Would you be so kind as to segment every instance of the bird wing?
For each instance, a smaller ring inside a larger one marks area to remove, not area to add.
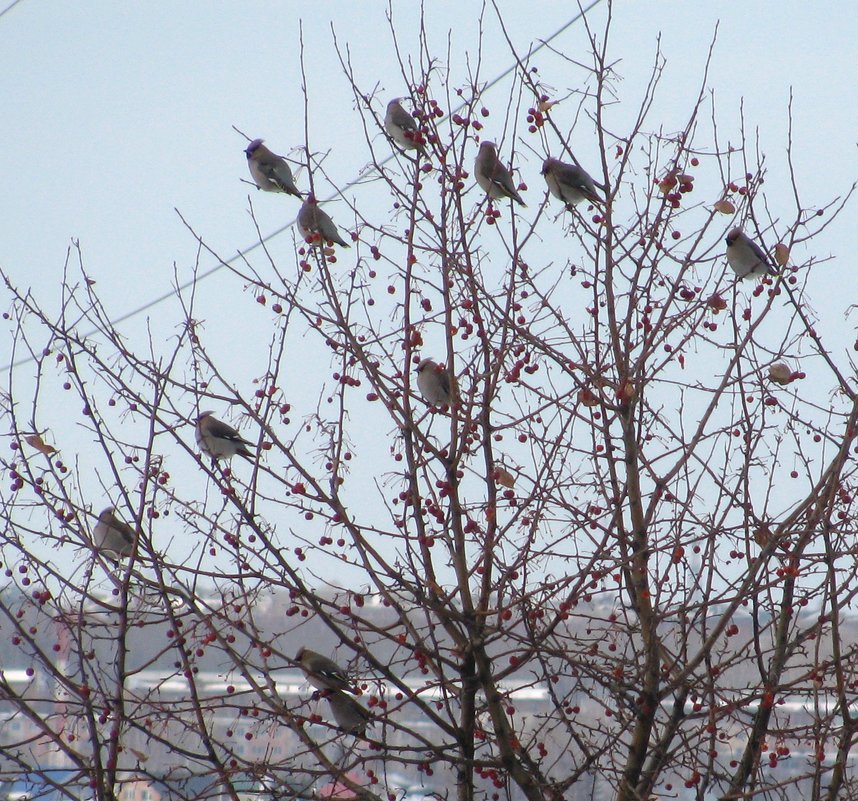
[[[754,255],[767,269],[770,274],[776,275],[777,271],[771,263],[765,251],[752,239],[750,237],[746,237],[746,241],[748,246]]]
[[[399,105],[391,109],[391,122],[404,131],[417,132],[417,127],[415,119]]]
[[[227,424],[209,417],[207,428],[210,435],[218,439],[222,439],[238,443],[249,445],[252,443],[240,436],[237,430]]]
[[[372,722],[372,715],[363,705],[337,691],[333,691],[327,698],[337,724],[343,730],[360,736],[364,735],[367,725]]]
[[[314,666],[314,671],[320,676],[325,679],[344,686],[351,691],[349,679],[344,670],[337,664],[331,660],[321,655],[318,655],[316,664]]]
[[[136,538],[136,533],[129,524],[119,519],[114,516],[113,526],[125,543],[132,547]]]
[[[450,377],[449,373],[447,369],[442,369],[444,370],[439,371],[438,376],[439,382],[441,387],[448,397],[450,396],[451,384]]]
[[[595,184],[590,175],[584,170],[574,165],[561,164],[554,168],[562,190],[563,185],[571,186],[589,200],[595,203],[601,203],[602,199],[597,195]]]
[[[509,172],[501,162],[497,160],[489,172],[489,180],[506,194],[511,196],[516,193],[515,187]]]
[[[494,164],[488,175],[490,181],[500,189],[505,196],[513,198],[524,207],[526,205],[517,190],[513,181],[510,173],[500,160],[496,159]]]
[[[344,247],[350,247],[342,238],[339,234],[336,226],[328,215],[319,208],[315,209],[317,226],[318,230],[325,239],[329,241],[334,242]]]
[[[291,171],[287,163],[281,160],[278,161],[259,163],[259,169],[262,174],[284,192],[290,194],[296,195],[300,197],[300,193],[296,189]]]

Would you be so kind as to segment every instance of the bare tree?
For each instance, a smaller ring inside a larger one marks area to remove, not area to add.
[[[39,774],[71,796],[114,800],[128,783],[157,779],[179,797],[238,797],[272,783],[278,794],[395,799],[409,784],[459,799],[579,799],[856,797],[848,767],[855,731],[854,548],[855,442],[858,425],[854,371],[849,355],[828,344],[805,294],[817,266],[812,240],[843,207],[852,190],[821,208],[806,208],[794,179],[794,208],[774,211],[764,196],[764,158],[742,129],[725,137],[717,122],[706,69],[683,129],[667,135],[650,116],[664,68],[659,52],[643,97],[622,98],[606,30],[591,32],[588,64],[559,53],[580,89],[559,90],[507,39],[515,63],[502,108],[490,102],[477,58],[468,76],[445,75],[426,45],[400,61],[422,147],[401,150],[383,133],[387,96],[358,84],[346,48],[339,49],[367,141],[362,183],[341,190],[337,225],[350,250],[297,239],[290,264],[274,258],[261,234],[258,255],[228,262],[222,281],[250,311],[268,315],[269,341],[242,343],[248,361],[261,366],[253,386],[237,385],[225,360],[210,350],[194,287],[181,293],[185,316],[173,337],[130,346],[89,284],[79,247],[71,250],[59,317],[7,281],[15,354],[30,356],[35,382],[12,370],[3,409],[11,433],[0,545],[8,585],[0,597],[6,670],[0,676],[4,775]],[[528,209],[485,197],[472,180],[477,144],[490,129]],[[547,156],[589,170],[603,200],[567,205],[551,197],[536,174]],[[251,459],[215,462],[196,448],[194,421],[209,409],[250,443]],[[356,699],[307,684],[294,658],[300,644],[335,659],[360,690]],[[724,259],[726,232],[738,225],[762,248],[776,274],[739,281]],[[97,514],[110,502],[130,528],[131,553],[118,561],[93,540]],[[299,156],[315,196],[332,180],[309,133]],[[432,356],[450,399],[421,396],[415,368]],[[597,138],[601,164],[578,164],[574,147],[586,136]]]

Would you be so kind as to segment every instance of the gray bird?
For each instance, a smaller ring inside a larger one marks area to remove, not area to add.
[[[450,378],[448,370],[429,358],[423,358],[416,367],[418,388],[426,401],[432,405],[452,405],[453,397]]]
[[[750,238],[740,228],[736,227],[729,232],[726,238],[726,257],[729,265],[740,279],[751,277],[777,274],[776,270],[769,260],[765,252]]]
[[[336,226],[328,215],[318,207],[316,198],[312,194],[308,194],[299,212],[297,219],[297,228],[302,239],[309,244],[335,243],[346,248],[351,247],[340,235]]]
[[[283,192],[301,198],[302,194],[295,185],[291,169],[283,157],[274,153],[264,146],[262,139],[254,139],[245,150],[249,169],[254,181],[259,189],[272,192]]]
[[[338,727],[345,732],[358,736],[364,736],[367,727],[372,720],[372,716],[368,710],[355,700],[339,691],[329,691],[326,697]]]
[[[222,458],[230,459],[236,454],[251,460],[254,458],[252,453],[246,448],[252,444],[240,436],[237,430],[213,417],[213,411],[204,411],[197,417],[195,427],[195,439],[201,451],[211,457],[214,462]]]
[[[596,204],[601,204],[602,200],[597,193],[595,184],[591,176],[583,169],[575,165],[562,162],[558,159],[549,157],[543,163],[542,172],[551,194],[565,203],[569,209],[583,200]]]
[[[515,187],[510,172],[500,161],[497,154],[496,145],[492,142],[485,141],[481,143],[474,167],[475,178],[480,187],[493,199],[511,198],[517,201],[521,206],[527,206]]]
[[[395,143],[405,150],[412,150],[417,149],[420,154],[424,152],[423,138],[415,118],[405,110],[401,104],[401,98],[395,98],[388,103],[384,123],[385,130]]]
[[[107,507],[99,514],[92,532],[92,540],[96,550],[105,555],[118,559],[130,557],[133,552],[137,535],[133,529],[116,515],[114,507]]]
[[[301,647],[296,654],[295,658],[311,685],[319,690],[344,691],[353,694],[357,694],[351,685],[347,673],[334,661],[315,651]]]

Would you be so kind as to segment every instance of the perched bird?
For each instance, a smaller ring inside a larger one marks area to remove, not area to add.
[[[726,238],[726,257],[729,265],[740,279],[755,276],[761,276],[767,274],[776,275],[777,271],[770,262],[765,252],[749,237],[740,228],[736,227],[729,232]]]
[[[248,146],[245,151],[250,172],[258,188],[266,191],[287,193],[300,198],[302,195],[295,185],[291,169],[285,159],[265,147],[262,139],[254,139]]]
[[[542,173],[552,195],[561,200],[570,208],[583,200],[596,204],[602,204],[602,199],[598,196],[595,184],[591,176],[583,169],[575,165],[562,162],[558,158],[545,158],[542,169]]]
[[[252,460],[254,454],[246,448],[252,444],[243,438],[235,429],[213,417],[211,411],[204,411],[196,418],[195,433],[196,441],[201,451],[212,457],[213,462],[223,458],[230,458],[236,454]]]
[[[328,692],[326,697],[338,727],[345,732],[358,736],[364,736],[367,726],[372,720],[372,716],[368,710],[355,700],[341,692],[333,690]]]
[[[474,172],[477,183],[492,199],[511,198],[515,200],[522,206],[526,205],[515,187],[510,172],[500,161],[497,154],[496,145],[492,142],[483,141],[475,161]]]
[[[318,207],[316,198],[310,193],[302,205],[297,218],[297,225],[299,233],[304,241],[313,244],[319,244],[325,242],[332,242],[346,248],[351,247],[339,234],[337,228],[329,216]]]
[[[133,528],[116,515],[114,507],[107,507],[99,514],[92,532],[92,540],[96,550],[105,555],[120,559],[131,556],[137,535]]]
[[[385,130],[395,143],[405,150],[417,149],[421,153],[425,152],[422,134],[414,117],[404,109],[400,102],[401,98],[395,98],[388,103],[384,123]]]
[[[351,685],[346,672],[334,661],[315,651],[301,647],[296,654],[295,659],[307,677],[310,684],[320,690],[327,690],[337,692],[345,692],[357,694]]]
[[[417,377],[417,385],[422,395],[427,402],[433,405],[452,405],[453,397],[450,376],[448,370],[429,358],[423,358],[416,367]]]

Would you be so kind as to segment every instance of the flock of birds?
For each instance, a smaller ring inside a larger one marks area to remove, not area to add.
[[[245,150],[251,176],[259,189],[293,195],[304,200],[296,221],[300,235],[307,244],[316,245],[327,243],[348,247],[329,215],[319,208],[312,192],[305,198],[297,187],[290,166],[286,160],[266,147],[261,139],[253,139]],[[601,206],[604,202],[592,177],[580,166],[563,162],[556,158],[549,157],[544,160],[541,172],[551,195],[563,202],[570,210],[582,201]],[[480,146],[474,165],[474,175],[478,184],[492,200],[510,199],[526,207],[510,172],[499,158],[495,142],[483,141]],[[726,237],[726,256],[728,263],[740,279],[777,272],[762,248],[739,228],[733,228]],[[395,144],[404,150],[425,154],[425,136],[416,119],[402,105],[400,97],[388,102],[384,122],[385,131]],[[454,399],[451,378],[446,369],[427,357],[416,366],[418,388],[426,401],[434,405],[451,405]]]
[[[305,197],[296,187],[292,171],[286,160],[266,147],[261,139],[253,139],[245,150],[251,176],[260,190],[290,194],[303,200],[296,222],[300,236],[307,244],[349,247],[329,215],[319,208],[312,192]],[[339,727],[347,732],[362,736],[371,717],[367,710],[346,693],[355,694],[344,671],[334,662],[321,654],[302,648],[294,658],[313,686],[322,692]],[[584,200],[598,206],[604,202],[592,177],[581,167],[549,157],[545,159],[541,171],[551,195],[560,200],[570,209]],[[195,438],[200,450],[215,462],[237,456],[253,460],[252,444],[241,436],[237,430],[214,417],[212,411],[204,411],[195,420]],[[509,199],[526,206],[509,170],[500,160],[494,142],[483,141],[474,164],[474,175],[478,184],[492,200]],[[726,260],[739,279],[777,273],[763,249],[740,228],[733,228],[726,237]],[[92,533],[93,544],[99,552],[116,559],[128,558],[133,554],[137,537],[135,530],[118,517],[113,506],[100,512]],[[427,403],[436,406],[451,406],[455,398],[455,384],[446,368],[429,358],[423,358],[416,367],[418,389]],[[402,150],[425,154],[425,138],[415,118],[403,108],[400,98],[389,101],[384,122],[385,131]]]
[[[245,150],[251,175],[258,189],[289,194],[304,200],[296,220],[300,236],[309,244],[328,243],[348,247],[330,217],[318,207],[316,198],[311,193],[305,198],[298,189],[288,162],[265,146],[262,139],[253,139]],[[563,162],[557,158],[549,157],[544,160],[541,171],[551,195],[560,200],[570,209],[584,200],[598,206],[604,202],[592,177],[580,166]],[[480,146],[474,165],[474,176],[478,184],[492,200],[512,199],[522,206],[526,206],[510,172],[500,159],[495,142],[483,141]],[[726,238],[728,263],[740,279],[777,272],[762,249],[739,228],[733,228]],[[388,102],[384,123],[385,130],[392,140],[404,150],[425,154],[425,137],[414,117],[402,106],[400,97]]]
[[[300,648],[293,660],[304,672],[309,682],[328,703],[337,726],[344,732],[358,736],[364,736],[367,726],[373,719],[367,709],[346,693],[357,695],[344,670],[331,659],[310,649]],[[250,449],[253,445],[241,436],[237,430],[213,417],[212,412],[206,411],[198,415],[195,426],[195,439],[201,451],[212,458],[213,465],[220,459],[229,459],[237,455],[251,460],[255,457]],[[93,544],[97,551],[112,560],[119,560],[133,556],[137,539],[137,532],[117,515],[113,506],[105,509],[99,514],[92,533]]]
[[[319,691],[318,695],[327,701],[337,725],[343,732],[362,737],[373,717],[367,709],[347,694],[358,695],[349,680],[347,673],[334,661],[315,651],[301,647],[293,660],[305,674],[310,684]],[[252,459],[253,455],[248,449],[249,443],[232,427],[212,417],[210,412],[205,412],[198,417],[196,427],[196,438],[201,450],[211,456],[213,460],[239,455]],[[133,528],[117,516],[114,507],[108,507],[101,512],[93,529],[93,542],[97,550],[109,558],[118,560],[133,555],[137,536]]]

